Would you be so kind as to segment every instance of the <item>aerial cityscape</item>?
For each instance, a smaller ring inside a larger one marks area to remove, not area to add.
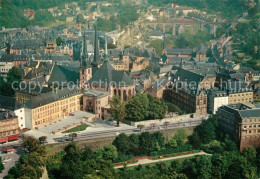
[[[34,0],[0,0],[0,178],[11,179],[151,179],[260,179],[260,17],[259,0]]]

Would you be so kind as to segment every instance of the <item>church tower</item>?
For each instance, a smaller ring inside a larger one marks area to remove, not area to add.
[[[97,31],[97,24],[95,27],[95,35],[94,50],[94,59],[91,64],[93,68],[98,68],[100,67],[102,63],[100,59],[99,48],[98,34]]]
[[[80,88],[83,89],[86,87],[88,80],[92,78],[92,69],[90,63],[88,54],[87,49],[86,34],[84,30],[83,39],[83,48],[81,57],[80,72]]]

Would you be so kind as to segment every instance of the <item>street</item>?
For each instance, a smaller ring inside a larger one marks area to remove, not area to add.
[[[7,175],[9,170],[11,169],[9,168],[12,168],[18,160],[20,155],[19,154],[19,150],[16,149],[13,153],[5,154],[6,153],[1,153],[0,156],[2,157],[2,161],[4,165],[5,168],[0,175],[0,178],[2,178]]]

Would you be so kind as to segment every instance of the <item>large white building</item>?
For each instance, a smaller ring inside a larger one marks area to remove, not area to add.
[[[215,90],[213,89],[209,91],[208,96],[208,113],[215,114],[218,110],[218,108],[224,105],[228,105],[228,96],[226,92],[225,91]]]

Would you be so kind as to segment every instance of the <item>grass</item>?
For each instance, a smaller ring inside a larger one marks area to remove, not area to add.
[[[71,133],[76,132],[83,131],[89,126],[85,124],[83,124],[78,126],[63,132],[61,133]]]
[[[150,165],[148,166],[152,167],[156,165],[156,164],[162,162],[166,164],[166,165],[170,165],[173,160],[177,160],[181,163],[180,164],[187,159],[190,159],[194,157],[195,156],[191,156],[191,157],[182,158],[169,160],[165,161],[163,161],[147,164],[142,164],[143,167]],[[138,165],[134,166],[127,167],[127,170],[134,170]]]

